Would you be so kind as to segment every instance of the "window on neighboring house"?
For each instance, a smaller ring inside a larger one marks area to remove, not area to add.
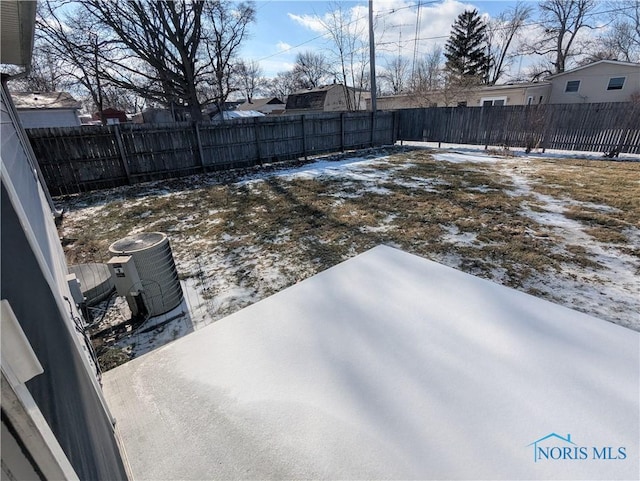
[[[481,101],[483,107],[490,106],[502,106],[506,104],[506,97],[499,97],[495,98],[482,98]]]
[[[565,92],[578,92],[580,84],[580,80],[575,80],[573,81],[568,81],[566,85]]]
[[[607,90],[620,90],[624,87],[625,77],[615,77],[609,79]]]
[[[533,102],[533,96],[528,96],[527,101],[527,105],[531,105]]]
[[[465,107],[467,106],[467,102],[465,101],[461,101],[457,103],[457,106],[460,107]]]

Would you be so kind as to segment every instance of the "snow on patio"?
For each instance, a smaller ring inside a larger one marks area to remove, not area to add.
[[[291,167],[254,170],[230,182],[209,176],[198,176],[168,186],[161,182],[80,196],[67,200],[63,237],[76,238],[91,231],[90,245],[107,243],[135,232],[161,230],[169,235],[185,295],[189,316],[122,340],[118,345],[135,357],[184,334],[200,328],[378,244],[395,246],[445,264],[513,287],[640,332],[640,226],[632,223],[624,227],[625,244],[602,242],[588,233],[587,225],[567,216],[568,209],[588,209],[615,214],[612,206],[539,192],[540,153],[508,157],[457,147],[440,151],[393,148],[325,159]],[[512,228],[513,236],[524,240],[517,258],[511,251],[496,251],[504,243],[495,236]],[[538,262],[548,256],[548,265],[528,265],[528,253],[534,253]],[[508,202],[482,205],[502,195]]]
[[[386,246],[378,246],[171,344],[104,374],[104,391],[129,458],[135,480],[184,479],[488,479],[502,480],[561,479],[631,479],[638,474],[638,393],[640,377],[640,334]],[[575,447],[586,452],[578,458],[572,448],[568,457],[536,460],[538,446],[559,452],[567,445],[554,439],[536,442],[554,433],[570,436]]]

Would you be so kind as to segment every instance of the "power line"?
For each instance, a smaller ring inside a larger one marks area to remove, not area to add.
[[[280,55],[312,42],[319,39],[330,35],[330,32],[326,32],[295,45],[256,60],[258,62],[272,58]],[[376,18],[385,14],[391,14],[401,10],[418,7],[418,11],[422,5],[426,5],[439,3],[440,0],[433,0],[435,1],[422,2],[378,12]],[[590,13],[584,16],[589,17],[598,16],[610,13],[617,13],[631,10],[635,7],[631,6]],[[414,38],[414,40],[406,40],[405,43],[414,42],[414,50],[417,50],[417,44],[421,41],[430,40],[447,39],[451,35],[442,35],[438,36]],[[523,27],[540,26],[544,24],[544,20],[523,24]],[[344,25],[347,27],[363,19],[366,17],[360,16]],[[391,45],[395,45],[399,43],[390,41],[377,43],[378,46]],[[495,30],[502,30],[510,28],[508,25],[503,27],[499,27]],[[270,0],[264,4],[270,3],[274,0]],[[594,27],[597,28],[605,28],[603,27]]]

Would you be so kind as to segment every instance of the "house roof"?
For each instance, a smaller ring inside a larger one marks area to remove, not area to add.
[[[582,66],[563,72],[555,74],[545,77],[545,79],[551,79],[582,70],[590,68],[594,66],[604,64],[608,64],[618,66],[626,66],[635,67],[640,69],[640,64],[636,63],[626,62],[611,60],[599,60],[601,61],[594,62],[587,65]]]
[[[303,91],[299,91],[291,94],[287,97],[286,110],[306,109],[313,110],[323,110],[328,89],[324,88],[317,89],[311,89]]]
[[[343,84],[330,84],[314,88],[299,90],[289,95],[286,104],[286,110],[323,110],[327,92],[335,88],[344,89]],[[357,90],[357,89],[347,86],[347,90],[353,92]]]
[[[104,392],[127,451],[134,479],[631,479],[637,477],[638,457],[617,462],[589,461],[534,464],[528,444],[554,429],[567,429],[579,445],[625,446],[628,453],[639,453],[638,391],[640,387],[639,333],[386,246],[379,246],[102,375]]]
[[[502,90],[509,89],[513,89],[532,88],[537,87],[546,86],[550,85],[550,82],[541,81],[543,82],[530,82],[516,83],[502,84],[487,86],[481,86],[472,90],[483,91]]]
[[[15,92],[11,95],[17,110],[36,109],[80,109],[82,105],[70,94],[66,92]]]
[[[11,64],[25,66],[30,64],[31,60],[35,27],[36,6],[36,2],[13,0],[2,0],[0,3],[0,62],[6,64]]]
[[[270,97],[268,98],[252,99],[252,102],[246,102],[238,106],[236,110],[255,110],[265,106],[266,105],[275,105],[280,104],[284,106],[285,104],[279,98],[275,97]]]
[[[225,111],[223,112],[225,120],[242,118],[261,117],[266,115],[261,112],[253,110],[245,110],[241,111],[237,110],[231,111]],[[220,112],[211,117],[212,120],[220,120],[221,118]]]

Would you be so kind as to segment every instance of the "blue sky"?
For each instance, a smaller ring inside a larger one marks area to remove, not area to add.
[[[322,34],[318,27],[314,24],[313,17],[323,16],[338,2],[316,1],[304,1],[260,0],[256,2],[257,22],[251,26],[251,38],[245,43],[242,54],[244,58],[259,61],[267,78],[274,76],[277,72],[290,69],[298,52],[309,50],[317,50],[326,51],[330,44],[323,38],[315,38]],[[379,11],[378,18],[377,35],[382,36],[377,40],[385,43],[395,50],[399,45],[402,55],[412,56],[416,31],[417,8],[418,0],[374,0],[374,11]],[[510,1],[483,1],[467,2],[454,0],[428,1],[422,0],[419,31],[418,38],[446,37],[456,16],[467,8],[477,8],[480,13],[494,16],[517,3]],[[362,22],[367,23],[368,1],[339,1],[344,9],[354,9],[354,18],[362,18]],[[418,43],[418,53],[426,53],[434,43],[444,44],[446,38],[441,39],[423,40]],[[379,55],[384,56],[386,52],[380,51]]]

